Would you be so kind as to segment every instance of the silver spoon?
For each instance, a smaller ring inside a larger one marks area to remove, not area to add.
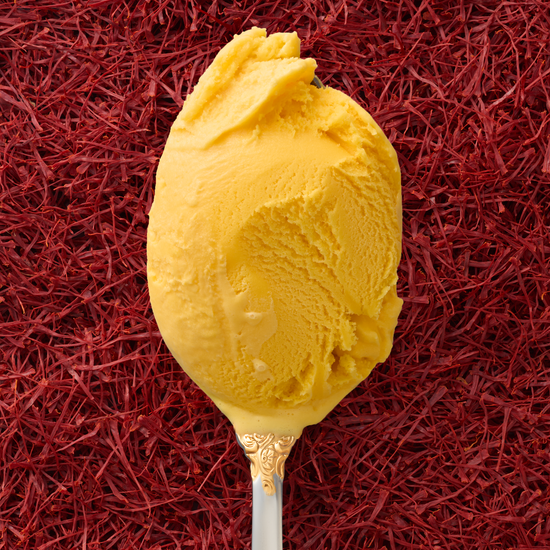
[[[272,434],[249,434],[241,435],[237,434],[237,440],[251,462],[252,490],[252,550],[282,550],[283,533],[282,526],[282,518],[283,490],[282,483],[284,476],[284,464],[297,438],[290,436],[276,436]]]

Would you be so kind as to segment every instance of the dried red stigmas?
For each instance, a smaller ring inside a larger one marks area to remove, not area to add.
[[[188,379],[165,349],[151,314],[145,280],[145,235],[157,161],[171,125],[186,96],[220,47],[234,34],[258,24],[271,32],[296,30],[304,41],[303,55],[317,58],[322,83],[341,89],[368,109],[398,150],[403,176],[404,236],[399,288],[405,302],[392,355],[319,426],[306,429],[286,464],[284,523],[287,549],[521,549],[550,547],[550,235],[550,17],[544,4],[525,0],[514,2],[363,2],[359,0],[168,2],[52,2],[26,0],[0,5],[0,546],[9,549],[234,549],[250,545],[250,483],[247,463],[225,418]]]

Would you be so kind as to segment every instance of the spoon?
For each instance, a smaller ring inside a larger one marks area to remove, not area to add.
[[[283,489],[282,484],[284,477],[284,464],[297,438],[290,436],[276,436],[272,434],[251,434],[237,435],[237,440],[251,462],[252,490],[252,550],[281,550],[283,537],[282,518]]]

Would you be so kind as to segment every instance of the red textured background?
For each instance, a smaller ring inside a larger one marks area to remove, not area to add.
[[[322,81],[351,95],[373,115],[396,147],[403,172],[404,250],[399,276],[404,305],[392,355],[321,424],[307,429],[286,464],[284,523],[286,549],[366,549],[550,548],[550,239],[550,20],[547,3],[532,1],[277,1],[151,2],[10,0],[0,2],[0,549],[237,549],[250,547],[250,487],[248,465],[226,420],[188,379],[164,348],[150,309],[145,274],[147,212],[152,201],[155,169],[171,124],[188,93],[218,51],[235,34],[256,24],[272,31],[296,30],[303,41],[303,55],[317,58]]]

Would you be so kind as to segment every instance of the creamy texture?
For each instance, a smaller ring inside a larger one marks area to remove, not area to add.
[[[153,310],[164,340],[180,365],[230,419],[239,433],[264,432],[299,436],[304,426],[318,422],[350,391],[389,355],[401,302],[396,293],[397,270],[401,247],[400,171],[394,149],[370,115],[345,94],[330,88],[319,89],[311,85],[317,63],[312,59],[299,59],[300,41],[295,33],[266,35],[264,30],[255,28],[238,36],[221,50],[186,101],[173,126],[158,168],[156,191],[148,233],[148,279]]]

